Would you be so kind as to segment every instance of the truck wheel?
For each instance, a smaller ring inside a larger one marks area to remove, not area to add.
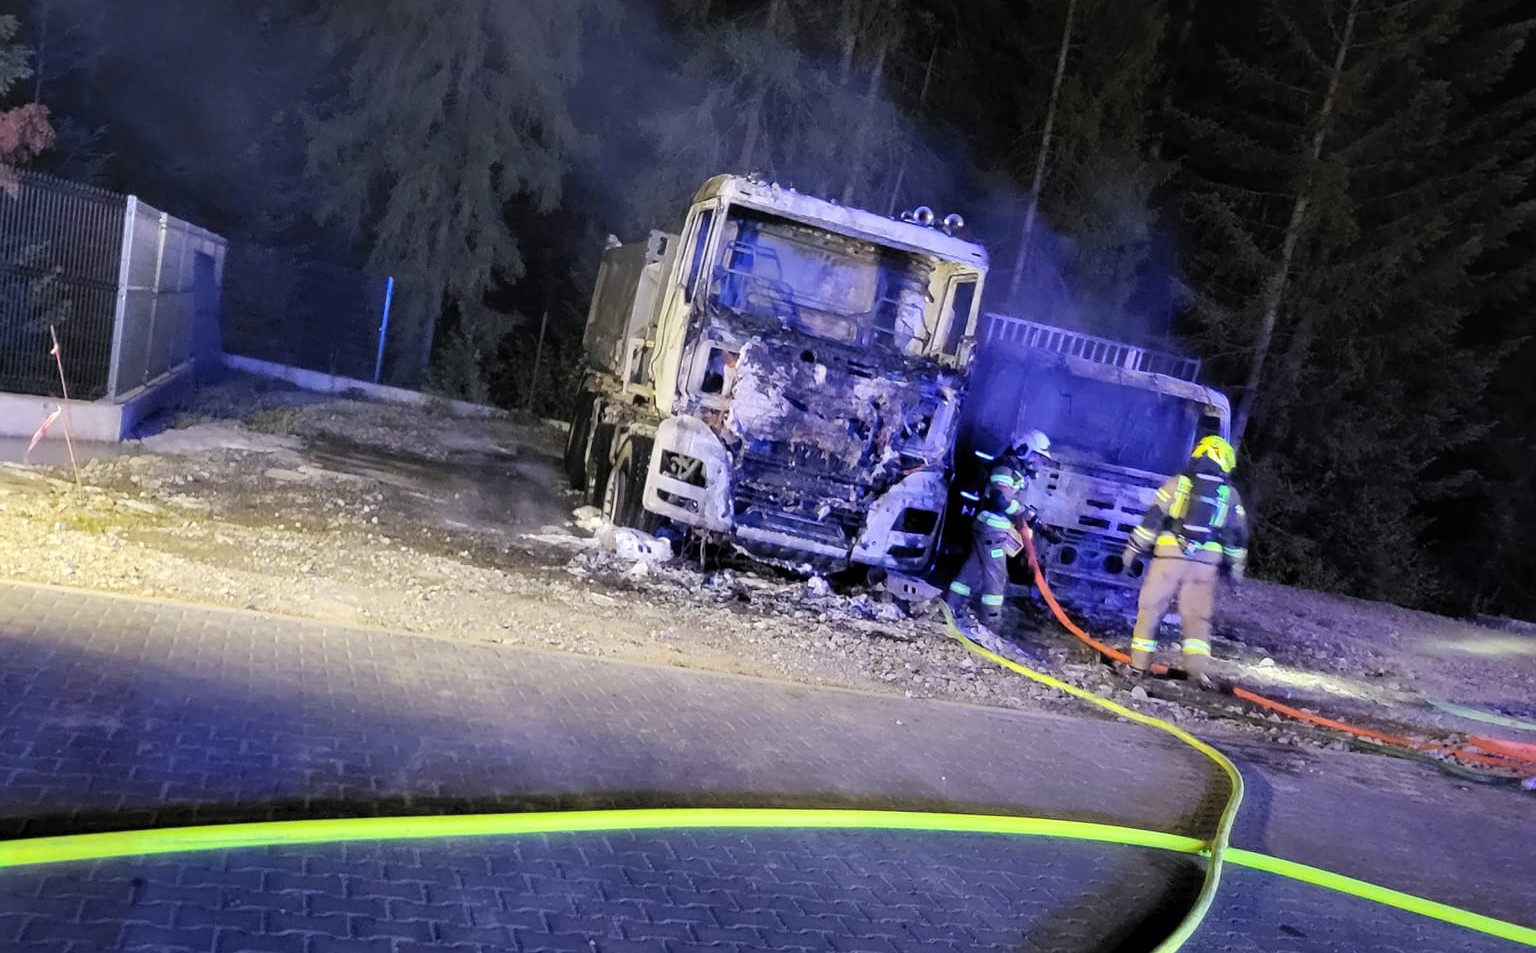
[[[598,397],[588,392],[583,392],[579,398],[565,447],[563,460],[565,472],[573,489],[584,491],[587,486],[588,455],[591,442],[593,422],[597,414]]]
[[[661,518],[643,508],[644,485],[650,462],[651,441],[638,438],[632,438],[625,441],[608,475],[602,496],[602,510],[613,524],[652,533],[661,526]]]
[[[584,483],[586,503],[601,508],[613,465],[612,457],[617,428],[615,424],[601,421],[598,417],[599,411],[595,409]]]

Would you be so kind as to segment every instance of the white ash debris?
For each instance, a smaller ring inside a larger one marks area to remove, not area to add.
[[[774,578],[749,569],[725,568],[707,571],[673,558],[668,541],[604,522],[590,543],[566,563],[566,571],[576,577],[641,584],[639,596],[681,596],[692,602],[740,606],[776,615],[806,617],[821,623],[840,625],[859,634],[900,641],[915,641],[919,631],[932,625],[927,613],[915,611],[888,593],[880,591],[837,591],[823,576],[813,575],[805,580]]]
[[[522,533],[520,539],[583,551],[567,565],[580,575],[601,569],[615,569],[614,562],[624,564],[623,574],[632,580],[645,579],[654,569],[672,561],[674,557],[671,541],[632,528],[615,526],[594,507],[584,506],[573,511],[571,523],[582,535],[572,534],[562,527],[545,526],[537,533]]]
[[[603,551],[615,554],[620,561],[631,564],[638,561],[654,565],[666,563],[672,560],[673,555],[670,541],[631,528],[621,527],[605,522],[594,534],[593,538]]]
[[[606,521],[601,511],[596,507],[588,505],[577,508],[572,514],[572,521],[578,530],[594,536]]]
[[[551,526],[543,526],[538,533],[527,533],[519,534],[518,538],[525,541],[541,543],[562,548],[582,550],[596,548],[599,543],[591,536],[582,536],[571,533],[561,527]]]

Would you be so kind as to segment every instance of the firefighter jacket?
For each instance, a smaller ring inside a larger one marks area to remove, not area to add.
[[[987,485],[981,497],[976,520],[989,528],[1008,535],[1012,541],[1010,556],[1022,549],[1022,534],[1029,531],[1027,524],[1032,514],[1022,500],[1024,490],[1032,475],[1014,455],[1008,454],[997,459],[989,475]]]
[[[1248,530],[1246,512],[1238,492],[1229,479],[1212,460],[1196,459],[1183,473],[1169,479],[1159,490],[1140,524],[1131,535],[1128,548],[1142,554],[1150,552],[1157,557],[1172,557],[1231,567],[1241,572],[1247,557]]]

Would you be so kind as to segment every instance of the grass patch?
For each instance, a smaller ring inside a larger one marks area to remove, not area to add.
[[[301,422],[302,416],[298,408],[290,407],[275,407],[258,410],[242,418],[243,425],[256,432],[275,435],[292,435],[297,433]]]
[[[58,515],[57,521],[67,529],[97,535],[104,535],[112,531],[122,529],[123,521],[120,514],[97,513],[78,510],[66,510]]]

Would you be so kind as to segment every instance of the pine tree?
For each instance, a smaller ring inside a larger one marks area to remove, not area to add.
[[[1004,108],[1020,129],[1015,150],[992,163],[1006,174],[1009,185],[993,191],[1021,193],[1024,200],[1000,198],[990,203],[1003,213],[979,224],[1000,262],[992,286],[1003,310],[1103,334],[1143,338],[1147,330],[1132,309],[1132,298],[1141,280],[1139,271],[1159,230],[1152,192],[1168,178],[1168,165],[1152,160],[1146,113],[1160,74],[1159,45],[1165,26],[1165,4],[1130,0],[1079,0],[1070,7],[1060,4],[1010,9],[997,24],[1000,34],[1044,38],[1023,55],[1034,71],[1014,89]],[[1038,199],[1038,225],[1030,213]],[[1066,13],[1074,14],[1068,31]]]
[[[498,344],[513,320],[485,305],[486,294],[519,278],[524,269],[518,241],[505,212],[512,203],[525,201],[544,213],[557,207],[565,174],[582,141],[568,108],[567,93],[577,73],[582,27],[591,2],[462,0],[427,5],[411,0],[354,1],[334,5],[322,23],[334,61],[347,79],[314,128],[309,160],[323,183],[325,217],[361,238],[373,267],[403,276],[423,291],[424,302],[440,302],[458,317],[453,347],[460,363],[447,383],[464,396],[483,398]]]
[[[1201,304],[1193,319],[1209,353],[1243,355],[1224,369],[1244,385],[1235,422],[1261,522],[1258,552],[1265,571],[1283,579],[1417,604],[1437,596],[1442,572],[1420,544],[1427,528],[1426,508],[1457,484],[1458,472],[1435,477],[1435,466],[1479,435],[1470,419],[1495,355],[1465,345],[1460,330],[1478,301],[1477,259],[1510,228],[1498,207],[1521,175],[1492,175],[1510,156],[1478,131],[1481,119],[1461,101],[1485,91],[1502,75],[1519,40],[1508,36],[1477,75],[1448,76],[1466,34],[1469,5],[1460,0],[1405,4],[1380,0],[1268,0],[1258,21],[1229,21],[1207,44],[1220,50],[1219,77],[1196,77],[1220,96],[1194,100],[1186,115],[1187,221],[1202,251],[1190,261]]]
[[[1131,300],[1141,280],[1140,270],[1161,230],[1153,192],[1167,180],[1172,167],[1150,158],[1147,110],[1159,73],[1158,47],[1166,22],[1163,5],[1142,0],[1081,0],[1079,10],[1085,38],[1076,54],[1076,72],[1067,75],[1061,92],[1053,180],[1042,196],[1042,207],[1065,240],[1055,255],[1072,294],[1068,319],[1096,333],[1140,340],[1151,335],[1141,315],[1134,313]]]
[[[1443,607],[1457,612],[1486,611],[1536,619],[1536,595],[1527,582],[1536,576],[1536,552],[1529,543],[1536,533],[1536,435],[1529,423],[1536,415],[1536,397],[1529,385],[1531,367],[1536,367],[1536,193],[1536,91],[1520,88],[1517,54],[1527,64],[1536,60],[1532,14],[1517,0],[1481,4],[1446,68],[1458,88],[1457,115],[1471,117],[1461,149],[1470,159],[1466,185],[1477,198],[1476,214],[1486,217],[1487,227],[1471,270],[1476,311],[1467,323],[1466,339],[1502,357],[1485,397],[1472,416],[1485,433],[1474,445],[1434,469],[1437,477],[1455,479],[1453,489],[1432,507],[1432,535],[1457,581]]]
[[[633,220],[649,228],[671,219],[704,178],[722,172],[758,172],[789,183],[797,148],[789,139],[790,120],[797,114],[811,114],[824,91],[824,75],[804,69],[804,58],[796,44],[796,23],[802,8],[791,0],[767,0],[766,4],[731,20],[710,22],[708,4],[690,8],[687,53],[667,78],[667,93],[653,100],[651,113],[641,120],[655,153],[652,169],[635,192]]]
[[[1049,95],[1047,99],[1039,142],[1036,151],[1033,172],[1020,231],[1016,256],[1010,279],[1009,298],[1016,298],[1022,286],[1034,242],[1034,232],[1039,210],[1041,192],[1049,159],[1061,88],[1066,72],[1076,18],[1078,0],[1067,0]]]
[[[844,0],[823,6],[796,0],[769,0],[736,17],[711,23],[700,16],[710,4],[689,4],[687,53],[667,79],[665,94],[656,96],[643,123],[656,154],[654,172],[644,180],[633,222],[650,227],[668,219],[705,177],[723,172],[759,172],[778,182],[853,205],[885,209],[896,192],[938,165],[914,120],[899,109],[891,75],[904,64],[902,43],[910,34],[906,5],[893,0]],[[922,55],[926,60],[933,51],[925,36]]]
[[[833,114],[822,118],[838,124],[821,128],[848,129],[842,150],[819,158],[841,173],[841,188],[838,196],[843,205],[872,204],[878,181],[891,174],[891,154],[902,147],[904,124],[888,98],[886,83],[887,69],[902,39],[905,21],[902,5],[893,0],[842,0],[836,33],[840,56],[834,82],[839,95],[833,100]],[[852,124],[837,123],[846,116]]]
[[[100,78],[110,38],[121,37],[122,27],[105,5],[35,0],[28,24],[35,52],[33,74],[25,87],[33,102],[69,102],[68,115],[51,117],[55,140],[37,165],[45,172],[79,182],[95,183],[103,180],[111,157],[104,124],[93,124],[85,118],[109,85]],[[112,18],[114,30],[105,26]]]

